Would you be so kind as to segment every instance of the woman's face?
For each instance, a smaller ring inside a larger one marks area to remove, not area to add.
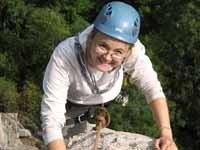
[[[89,59],[88,62],[89,65],[94,68],[102,72],[112,71],[115,68],[122,64],[123,60],[127,57],[129,56],[130,50],[129,50],[131,45],[121,41],[117,40],[105,35],[105,34],[98,32],[94,35],[94,36],[90,44],[88,51],[88,55],[87,59]]]

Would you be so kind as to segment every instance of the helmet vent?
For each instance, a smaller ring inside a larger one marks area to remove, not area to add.
[[[134,26],[137,27],[138,27],[138,22],[139,22],[138,18],[137,18],[134,23]]]
[[[112,7],[110,2],[107,6],[107,8],[109,11]]]
[[[132,32],[133,36],[136,36],[138,32],[138,30],[139,29],[135,28],[133,30],[133,34]]]
[[[106,21],[107,23],[108,18],[112,15],[112,7],[109,3],[109,5],[107,5],[107,8],[103,16],[102,17],[101,22],[103,25]]]
[[[110,16],[112,13],[112,6],[109,4],[107,7],[105,14],[106,16]]]
[[[104,15],[109,16],[112,14],[112,11],[107,11],[109,12],[105,12],[107,13]]]

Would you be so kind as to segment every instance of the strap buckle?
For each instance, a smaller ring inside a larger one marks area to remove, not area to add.
[[[83,114],[85,113],[81,114],[78,116],[77,117],[77,122],[79,123],[83,123],[86,119],[85,118],[85,114]]]

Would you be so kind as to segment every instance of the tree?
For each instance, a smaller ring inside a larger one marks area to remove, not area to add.
[[[159,136],[159,131],[157,128],[152,116],[151,111],[146,101],[145,100],[144,96],[141,91],[136,88],[135,86],[131,85],[130,85],[126,88],[129,97],[129,101],[127,106],[123,107],[123,106],[117,103],[113,103],[109,110],[111,118],[111,123],[109,127],[116,130],[124,131],[129,132],[138,133],[146,135],[153,137],[155,137]]]
[[[27,79],[32,80],[40,85],[42,78],[42,74],[53,50],[58,42],[62,40],[69,35],[70,31],[69,27],[64,19],[62,15],[55,11],[47,8],[43,9],[39,8],[35,8],[25,4],[23,0],[17,1],[8,0],[3,3],[1,11],[2,21],[0,28],[0,42],[2,55],[8,55],[8,59],[15,64],[16,72],[12,73],[13,75],[9,74],[11,72],[2,67],[4,74],[3,75],[9,76],[17,82],[19,88],[23,88],[24,83]]]
[[[43,9],[39,8],[34,8],[30,13],[28,17],[27,15],[26,23],[23,31],[22,32],[22,38],[23,42],[22,46],[23,46],[17,56],[23,60],[20,64],[19,68],[24,68],[20,71],[22,74],[26,74],[27,78],[28,78],[38,83],[41,83],[43,76],[42,72],[44,71],[47,63],[53,51],[53,50],[58,43],[58,42],[62,40],[70,34],[70,29],[68,25],[66,23],[63,17],[58,13],[52,10],[47,8]]]
[[[1,84],[0,89],[0,112],[17,112],[18,110],[18,102],[19,94],[17,92],[16,86],[14,82],[10,81],[5,78],[0,77],[0,86]]]
[[[40,121],[40,105],[41,101],[42,93],[39,87],[33,83],[26,81],[23,92],[20,95],[18,103],[19,109],[19,111],[18,112],[20,117],[19,118],[20,122],[25,126],[23,127],[29,128],[33,133],[37,133],[37,132],[40,127],[41,122]]]

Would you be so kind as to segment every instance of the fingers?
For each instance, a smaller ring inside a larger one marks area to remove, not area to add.
[[[154,147],[155,145],[155,150],[177,150],[177,148],[174,142],[173,143],[173,139],[165,137],[161,137],[161,138],[155,140]]]
[[[163,144],[161,146],[161,150],[173,150],[171,148],[172,140],[170,139],[163,139]]]
[[[155,148],[155,150],[160,150],[160,146],[161,140],[160,139],[156,139],[154,144]]]
[[[178,149],[175,143],[174,142],[173,140],[172,145],[172,149],[174,150],[178,150]]]

